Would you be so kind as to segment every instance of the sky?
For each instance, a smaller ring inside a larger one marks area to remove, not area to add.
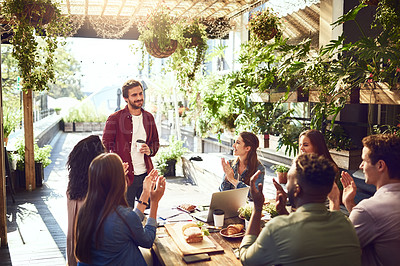
[[[101,89],[107,86],[115,86],[120,88],[127,79],[132,78],[137,78],[138,74],[137,66],[140,59],[140,55],[135,56],[130,47],[134,43],[138,44],[138,41],[128,40],[116,40],[96,38],[81,38],[76,37],[72,38],[67,38],[67,49],[69,48],[71,53],[77,61],[81,63],[81,88],[83,92],[93,92]]]

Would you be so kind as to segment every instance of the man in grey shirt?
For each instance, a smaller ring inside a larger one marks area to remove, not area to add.
[[[334,166],[326,159],[315,154],[302,154],[296,158],[288,174],[288,182],[287,187],[290,203],[298,210],[288,215],[281,215],[268,222],[260,233],[260,226],[261,214],[264,201],[261,183],[256,189],[255,184],[258,172],[251,178],[250,187],[254,202],[254,209],[245,235],[240,246],[240,261],[245,265],[352,265],[361,265],[361,251],[358,239],[353,226],[347,217],[338,211],[328,211],[325,205],[327,194],[331,191],[335,176]]]
[[[362,163],[359,168],[363,170],[366,183],[376,186],[377,190],[374,196],[368,199],[364,199],[356,206],[354,200],[357,188],[354,181],[348,173],[343,172],[341,180],[344,188],[343,195],[343,202],[350,213],[349,219],[353,222],[357,234],[359,238],[362,251],[362,265],[382,265],[389,266],[400,265],[400,138],[393,134],[381,134],[368,136],[363,139]]]

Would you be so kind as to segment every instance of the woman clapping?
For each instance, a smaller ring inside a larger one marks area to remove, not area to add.
[[[76,256],[79,261],[77,265],[147,265],[138,247],[150,248],[154,241],[156,233],[156,220],[158,204],[165,191],[165,178],[158,175],[157,171],[153,169],[143,182],[143,190],[137,207],[133,210],[129,208],[126,198],[126,181],[122,161],[118,155],[112,153],[108,154],[101,154],[94,159],[89,168],[89,186],[87,196],[78,216],[76,228]],[[149,217],[144,228],[142,222],[144,218],[143,213],[150,199],[151,204]]]

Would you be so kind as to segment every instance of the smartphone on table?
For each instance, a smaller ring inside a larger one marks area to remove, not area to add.
[[[183,257],[183,260],[187,263],[192,263],[196,262],[205,261],[211,260],[210,256],[208,254],[204,253],[201,254],[189,255]]]

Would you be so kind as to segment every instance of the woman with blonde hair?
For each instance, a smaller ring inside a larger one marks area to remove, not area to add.
[[[143,185],[143,191],[138,202],[137,207],[133,210],[129,207],[126,198],[127,187],[123,164],[118,154],[111,153],[100,155],[93,160],[89,168],[89,187],[85,201],[78,215],[75,234],[76,238],[76,247],[75,254],[78,260],[78,265],[147,265],[138,247],[151,248],[155,238],[157,225],[156,220],[158,204],[165,191],[165,178],[159,175],[154,168],[144,180]],[[150,213],[145,226],[143,228],[144,211],[150,199]]]

